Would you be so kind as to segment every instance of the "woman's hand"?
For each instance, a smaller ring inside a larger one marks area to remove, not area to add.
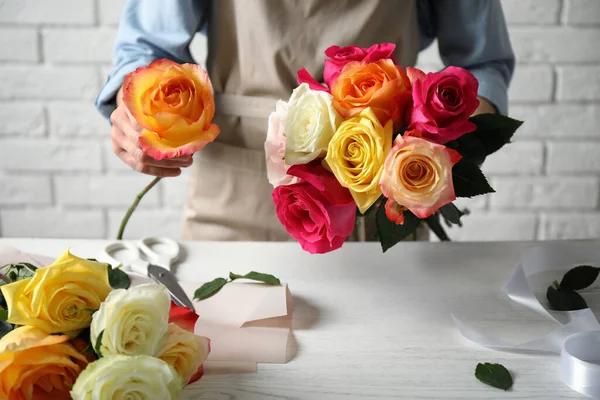
[[[489,113],[497,113],[497,111],[494,105],[488,100],[482,97],[478,97],[480,103],[478,107],[473,114],[473,116],[475,115]]]
[[[111,115],[110,119],[112,123],[111,138],[114,152],[119,158],[133,169],[144,174],[160,177],[171,177],[181,175],[181,168],[185,168],[191,166],[193,161],[192,156],[181,157],[170,159],[156,160],[146,154],[139,144],[138,137],[142,130],[142,128],[133,117],[122,100],[122,92],[120,89],[117,95],[117,107]]]

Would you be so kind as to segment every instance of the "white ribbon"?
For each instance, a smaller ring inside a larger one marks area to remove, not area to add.
[[[536,298],[527,280],[529,276],[545,271],[565,271],[565,269],[584,264],[597,265],[600,261],[600,246],[596,243],[579,243],[564,242],[543,245],[526,252],[505,286],[505,292],[512,300],[561,324],[560,328],[532,341],[516,344],[492,337],[466,324],[453,315],[452,317],[459,330],[464,337],[482,346],[500,350],[520,351],[561,354],[560,375],[562,380],[574,390],[591,397],[600,398],[600,324],[591,309],[566,312],[548,311]]]

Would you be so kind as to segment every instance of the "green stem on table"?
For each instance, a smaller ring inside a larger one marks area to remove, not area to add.
[[[121,240],[126,226],[131,216],[146,193],[154,187],[161,179],[161,177],[156,177],[137,195],[134,201],[130,207],[127,211],[121,223],[117,237],[117,240]]]

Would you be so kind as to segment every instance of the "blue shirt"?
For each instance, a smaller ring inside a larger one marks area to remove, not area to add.
[[[421,39],[421,50],[427,47],[437,38],[441,59],[446,66],[458,66],[470,70],[479,81],[479,95],[491,101],[499,112],[506,115],[508,111],[507,90],[514,70],[515,60],[505,22],[500,0],[417,0],[418,17]],[[145,66],[157,59],[167,58],[179,63],[195,63],[188,47],[196,33],[204,31],[207,16],[206,5],[208,0],[128,0],[121,18],[113,55],[113,70],[95,101],[96,106],[107,119],[115,108],[115,98],[125,76],[139,67]]]

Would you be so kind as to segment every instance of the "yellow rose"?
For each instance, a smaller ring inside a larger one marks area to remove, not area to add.
[[[0,341],[0,399],[31,400],[35,399],[70,400],[69,389],[75,382],[77,377],[87,364],[86,358],[68,343],[69,337],[65,335],[49,335],[39,328],[28,326],[22,326],[8,333]]]
[[[180,375],[185,383],[189,383],[192,377],[199,377],[201,372],[200,368],[208,356],[210,349],[210,340],[205,337],[196,335],[192,332],[186,330],[171,322],[168,327],[168,335],[167,339],[157,353],[157,357],[171,365]]]
[[[183,386],[181,378],[173,368],[163,361],[157,358],[149,356],[130,356],[115,355],[103,357],[92,363],[81,373],[71,391],[72,400],[111,400],[116,399],[157,400],[175,400],[180,398],[180,392]]]
[[[393,122],[389,121],[383,127],[371,108],[366,108],[357,116],[347,120],[342,123],[330,141],[325,161],[341,185],[349,189],[361,213],[366,212],[382,194],[379,183],[386,157],[391,148],[393,132]]]
[[[6,300],[9,312],[8,322],[18,325],[29,325],[41,328],[48,333],[65,333],[89,327],[92,319],[91,312],[83,309],[98,309],[111,290],[108,278],[107,264],[91,261],[74,256],[68,250],[48,267],[37,269],[33,277],[1,286],[0,288]]]

